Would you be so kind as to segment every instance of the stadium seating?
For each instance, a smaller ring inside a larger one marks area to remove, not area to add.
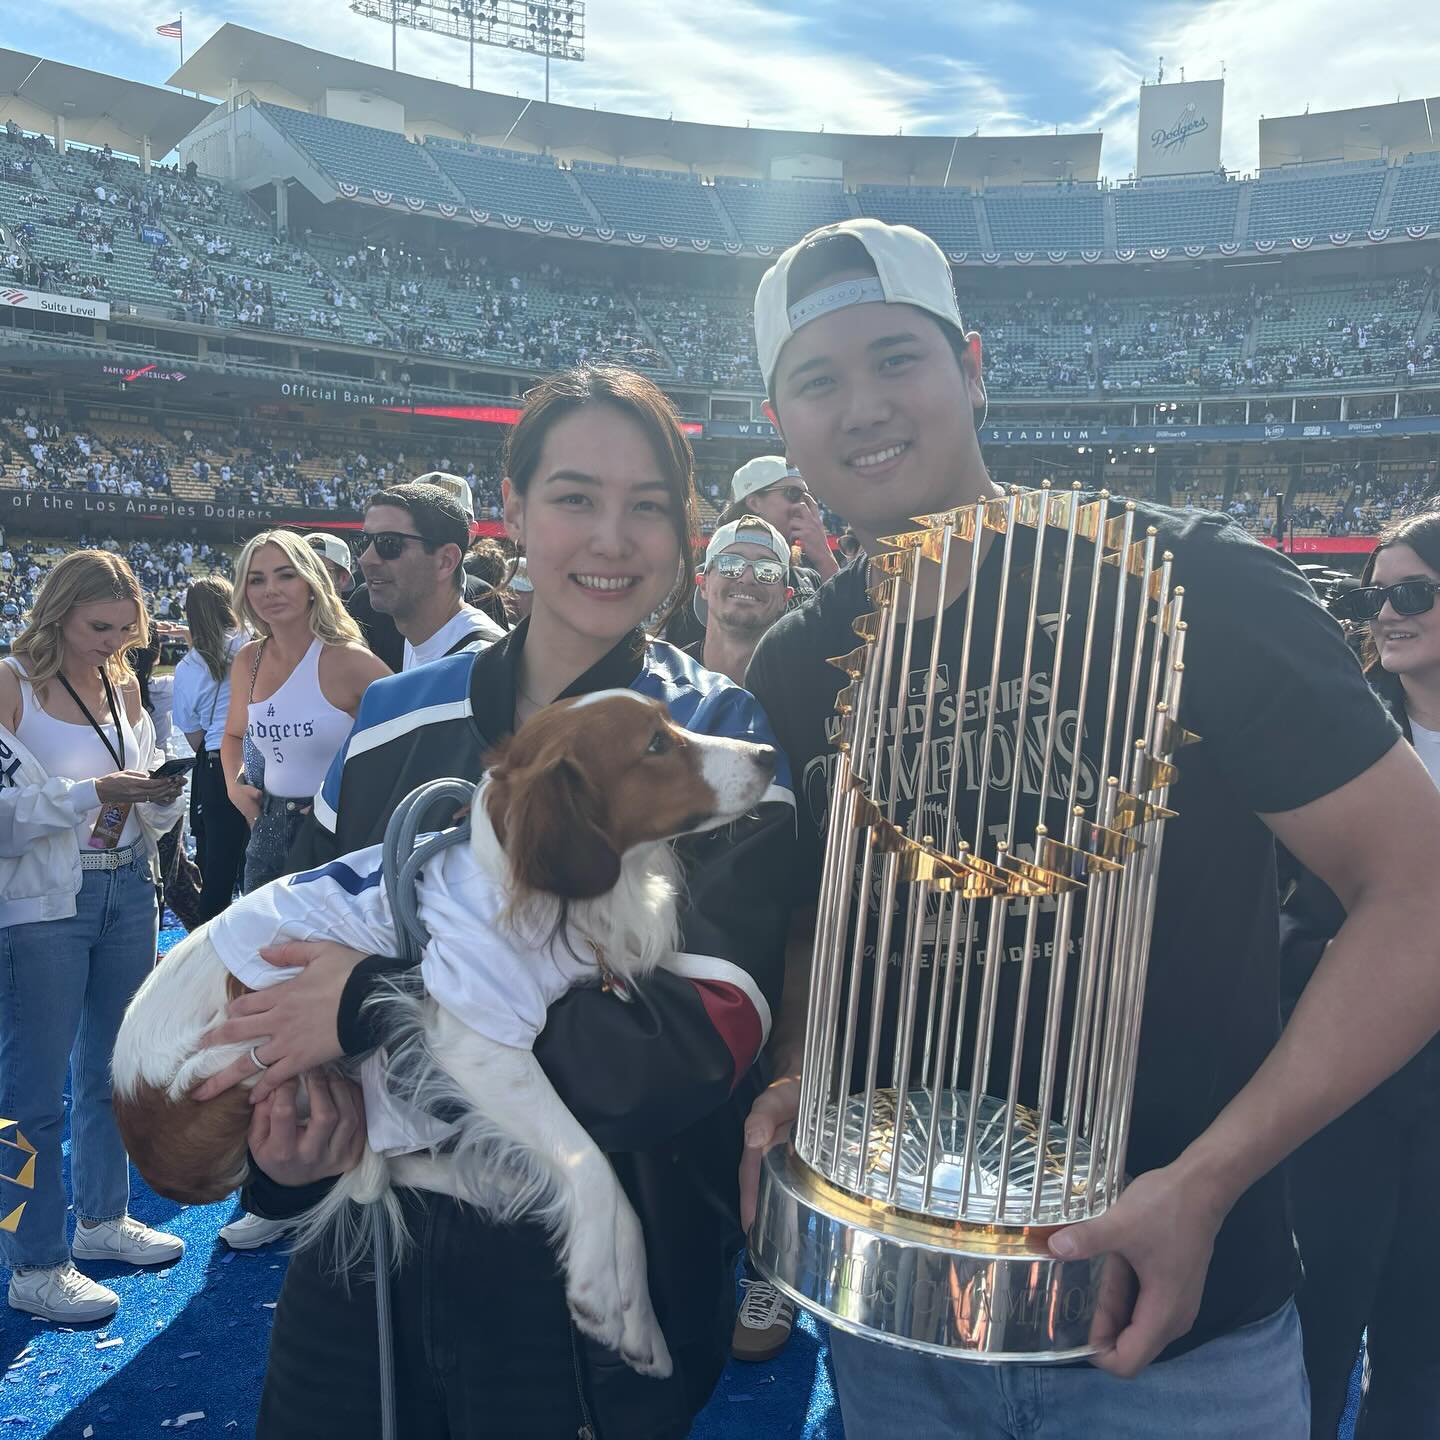
[[[1033,192],[1009,190],[988,192],[985,205],[995,249],[1002,251],[1029,251],[1099,249],[1104,244],[1103,195],[1095,187],[1039,187]]]
[[[1213,244],[1233,240],[1241,187],[1236,183],[1218,184],[1208,180],[1204,182],[1154,182],[1119,188],[1114,193],[1117,243],[1123,247],[1148,247],[1185,244]]]
[[[1409,157],[1399,170],[1386,221],[1391,226],[1428,224],[1432,226],[1440,225],[1440,154],[1424,157]]]
[[[1382,162],[1373,165],[1338,167],[1330,172],[1301,177],[1262,175],[1252,188],[1248,233],[1250,239],[1280,239],[1326,235],[1333,232],[1362,232],[1371,226],[1386,173]]]
[[[975,212],[976,198],[967,190],[947,190],[934,187],[905,187],[861,186],[856,194],[862,212],[890,223],[911,225],[928,233],[947,251],[974,251],[981,248],[982,243]]]
[[[813,182],[757,182],[717,179],[715,193],[733,223],[742,243],[786,247],[816,228],[841,220],[854,213],[842,188]]]
[[[429,161],[424,148],[391,131],[320,116],[268,103],[260,103],[258,109],[329,178],[360,186],[367,195],[374,190],[388,192],[398,200],[410,198],[458,205],[463,197]]]
[[[619,231],[724,242],[729,236],[715,201],[713,187],[706,187],[690,176],[668,176],[661,173],[577,162],[571,173],[609,226]]]
[[[1422,277],[1404,277],[1387,283],[1304,287],[1272,293],[1265,298],[1259,321],[1256,346],[1258,377],[1262,383],[1278,380],[1299,384],[1332,383],[1337,379],[1370,375],[1389,376],[1401,368],[1424,303],[1427,286]]]
[[[522,155],[514,152],[475,147],[426,136],[426,153],[457,189],[468,207],[530,219],[539,218],[559,223],[593,226],[594,220],[579,199],[566,176],[550,157]]]

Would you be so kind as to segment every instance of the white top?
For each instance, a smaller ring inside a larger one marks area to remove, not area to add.
[[[117,687],[116,696],[121,742],[117,742],[115,724],[111,722],[107,705],[95,718],[124,761],[120,766],[88,722],[73,723],[57,719],[42,708],[21,664],[12,658],[9,662],[19,679],[22,695],[22,714],[15,734],[49,775],[71,780],[92,780],[125,769],[142,769],[140,745]],[[91,850],[90,839],[102,808],[98,801],[94,807],[86,809],[74,829],[81,851]],[[134,805],[130,807],[117,846],[128,846],[143,833]]]
[[[480,609],[462,602],[458,612],[429,638],[418,646],[412,646],[409,640],[405,640],[402,672],[444,657],[467,636],[478,646],[490,643],[503,637],[504,631]]]
[[[276,692],[266,700],[249,702],[247,734],[265,760],[264,790],[280,798],[311,799],[320,786],[333,759],[351,730],[353,717],[335,707],[324,697],[319,680],[319,661],[324,644],[317,636],[299,663]],[[250,675],[244,676],[244,683],[250,684]]]
[[[1416,751],[1436,785],[1440,787],[1440,731],[1429,730],[1410,720],[1410,726]]]
[[[218,752],[222,741],[229,702],[231,677],[228,669],[220,681],[215,680],[201,656],[192,649],[181,659],[174,672],[173,721],[176,729],[188,733],[203,729],[205,733],[204,749]],[[243,635],[236,633],[230,637],[227,646],[228,658],[232,663],[235,655],[245,642]]]
[[[447,848],[423,873],[418,884],[419,914],[432,939],[423,952],[421,971],[427,993],[466,1026],[501,1045],[529,1050],[545,1023],[547,1008],[578,983],[596,978],[598,972],[588,945],[571,936],[572,955],[563,938],[526,937],[500,921],[504,897],[493,875],[479,864],[468,842]],[[332,939],[366,953],[394,955],[399,945],[383,882],[381,845],[347,855],[325,866],[270,882],[235,902],[208,924],[206,935],[227,968],[246,985],[257,990],[294,977],[299,969],[273,967],[258,957],[259,947],[284,940]],[[361,1068],[371,1148],[386,1153],[402,1153],[432,1145],[450,1129],[383,1091],[383,1060],[372,1055]]]

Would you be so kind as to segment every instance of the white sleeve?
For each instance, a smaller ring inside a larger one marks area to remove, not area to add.
[[[36,842],[57,832],[75,829],[99,804],[95,779],[73,780],[53,776],[38,784],[4,784],[4,775],[0,774],[0,850],[0,855],[21,856]],[[0,741],[0,761],[9,754]]]
[[[172,717],[174,726],[183,732],[192,732],[203,727],[199,711],[200,671],[209,679],[209,672],[201,665],[191,664],[192,651],[181,659],[174,673],[172,701]]]

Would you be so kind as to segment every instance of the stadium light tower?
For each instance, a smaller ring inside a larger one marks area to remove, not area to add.
[[[474,89],[474,46],[478,43],[545,57],[545,101],[550,102],[550,59],[584,61],[585,0],[351,0],[350,9],[357,14],[389,24],[392,31],[392,70],[397,68],[397,37],[400,26],[469,42],[470,88]]]

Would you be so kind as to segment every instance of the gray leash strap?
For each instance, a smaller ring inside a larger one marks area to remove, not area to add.
[[[382,861],[385,888],[399,941],[397,957],[412,965],[419,963],[428,935],[420,919],[416,883],[423,866],[445,849],[468,840],[470,829],[468,819],[456,828],[428,836],[418,847],[415,842],[428,823],[447,825],[457,809],[472,802],[475,786],[459,780],[436,780],[417,788],[399,804],[387,825],[383,842]],[[380,1403],[381,1440],[398,1440],[398,1430],[393,1321],[390,1300],[390,1258],[386,1225],[377,1221],[372,1224],[372,1256],[374,1261]]]

